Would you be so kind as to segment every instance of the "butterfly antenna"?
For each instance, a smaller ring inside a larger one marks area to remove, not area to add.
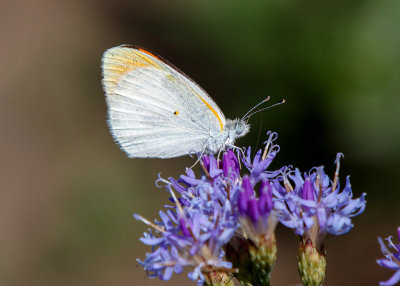
[[[243,119],[245,119],[248,115],[249,114],[255,109],[262,104],[266,102],[270,99],[270,96],[268,96],[268,97],[257,104],[248,111],[242,118]]]
[[[248,114],[241,119],[243,120],[248,119],[255,114],[262,111],[269,109],[278,105],[280,105],[286,102],[285,98],[284,100],[283,98],[281,101],[265,108],[260,109],[250,114]]]

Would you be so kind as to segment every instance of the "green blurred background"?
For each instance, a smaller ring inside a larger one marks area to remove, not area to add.
[[[400,168],[400,2],[395,0],[333,1],[226,1],[121,1],[0,0],[0,121],[1,127],[0,214],[0,285],[192,285],[183,274],[167,282],[147,279],[145,273],[135,260],[149,250],[137,241],[146,227],[131,218],[134,212],[153,219],[167,199],[165,192],[154,187],[158,171],[165,177],[176,176],[194,162],[186,158],[166,160],[126,158],[113,141],[106,123],[106,108],[101,83],[100,59],[105,49],[124,43],[135,44],[151,50],[172,62],[199,83],[217,102],[228,118],[242,116],[248,109],[268,95],[276,102],[285,97],[287,103],[254,116],[251,121],[253,131],[237,144],[257,146],[259,129],[278,131],[281,150],[272,168],[291,164],[305,171],[323,163],[332,174],[336,152],[343,152],[341,182],[350,173],[355,196],[368,192],[367,212],[354,219],[355,228],[346,236],[326,238],[328,260],[326,285],[375,285],[392,273],[376,265],[375,259],[381,256],[376,237],[393,234],[400,223],[400,194],[397,179]],[[295,285],[300,282],[296,267],[297,238],[288,230],[278,227],[278,265],[272,276],[272,285]]]

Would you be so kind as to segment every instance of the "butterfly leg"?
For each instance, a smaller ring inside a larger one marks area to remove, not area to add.
[[[222,151],[221,149],[218,153],[217,158],[217,162],[220,161],[220,155]]]
[[[206,150],[206,148],[203,149],[203,150],[198,157],[198,158],[194,164],[187,169],[191,169],[197,165],[197,162],[198,164],[204,154]]]

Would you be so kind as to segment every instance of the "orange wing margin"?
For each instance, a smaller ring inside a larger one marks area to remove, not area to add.
[[[159,59],[149,52],[145,50],[131,46],[125,45],[120,46],[109,49],[104,53],[102,61],[103,77],[103,84],[107,95],[112,94],[115,88],[124,74],[130,71],[140,67],[155,66],[153,67],[159,68],[159,66],[153,58]]]

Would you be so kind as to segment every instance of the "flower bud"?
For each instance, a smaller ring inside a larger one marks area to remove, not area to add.
[[[317,250],[310,239],[307,239],[305,243],[303,240],[301,240],[297,259],[298,261],[298,268],[299,274],[305,286],[318,286],[322,285],[325,275],[326,261],[324,251],[321,252]]]

